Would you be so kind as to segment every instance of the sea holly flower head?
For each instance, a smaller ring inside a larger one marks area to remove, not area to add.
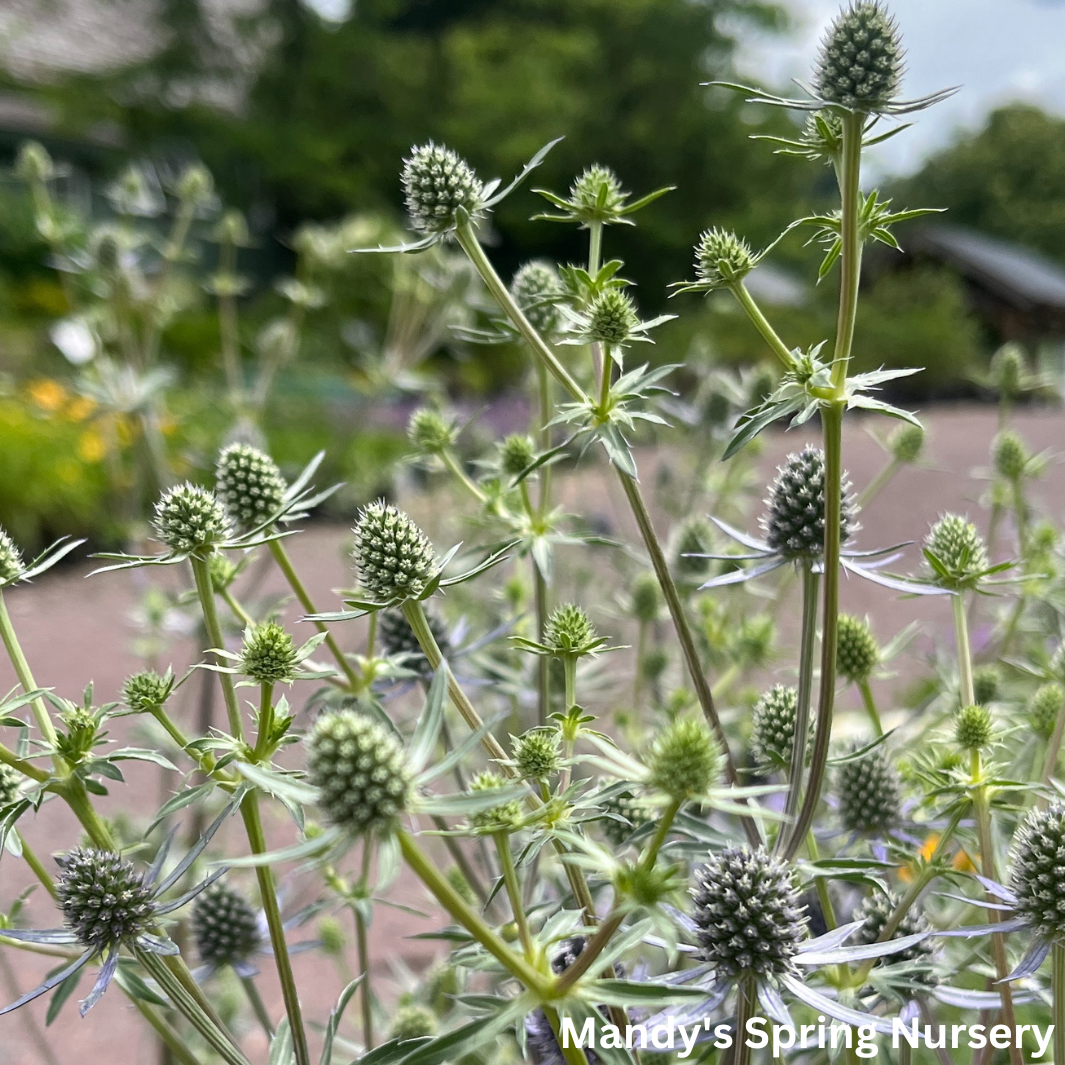
[[[922,909],[915,907],[906,912],[890,938],[897,939],[914,936],[926,937],[878,960],[877,965],[906,965],[908,978],[929,987],[937,983],[937,979],[931,968],[936,952],[936,945],[931,936],[934,929]],[[892,891],[887,893],[875,892],[861,902],[852,915],[852,920],[863,922],[854,937],[855,942],[862,944],[877,943],[889,920],[901,902],[901,897]]]
[[[708,793],[720,779],[722,770],[722,753],[717,740],[703,721],[686,717],[677,719],[655,738],[648,756],[649,786],[679,801],[693,800]]]
[[[570,188],[567,199],[543,189],[533,190],[558,209],[558,213],[545,213],[534,216],[534,220],[542,220],[580,224],[582,228],[614,224],[635,225],[630,216],[668,192],[673,190],[674,186],[663,187],[630,203],[630,193],[624,190],[614,170],[600,164],[593,164],[581,173]]]
[[[25,565],[19,549],[7,532],[0,528],[0,582],[7,583],[18,579],[24,570]]]
[[[484,835],[489,834],[510,833],[522,826],[524,816],[520,801],[510,797],[512,793],[511,786],[503,776],[491,770],[486,770],[474,777],[469,786],[469,794],[491,804],[472,812],[468,819],[469,828],[476,834]],[[501,801],[492,804],[491,799],[498,793]]]
[[[902,800],[901,782],[898,773],[888,760],[882,745],[860,755],[856,751],[838,767],[836,779],[836,787],[840,817],[844,827],[850,831],[867,834],[881,833],[898,825]]]
[[[551,263],[541,260],[533,260],[523,265],[513,276],[510,286],[511,293],[519,307],[539,334],[549,339],[561,327],[562,319],[559,306],[566,299],[566,291],[557,268]]]
[[[219,499],[209,490],[187,482],[166,491],[156,504],[153,525],[157,538],[171,551],[188,555],[196,554],[205,557],[221,542],[228,538],[232,530],[232,523]]]
[[[234,525],[242,531],[257,527],[282,508],[288,486],[275,462],[267,454],[247,444],[235,443],[223,449],[218,458],[216,469],[216,493]]]
[[[1056,682],[1050,682],[1040,686],[1032,695],[1027,705],[1027,716],[1031,726],[1037,735],[1048,740],[1053,733],[1059,717],[1065,709],[1065,687]]]
[[[240,892],[221,882],[216,882],[204,891],[194,903],[191,920],[191,931],[200,960],[213,971],[230,965],[241,975],[251,975],[255,970],[249,959],[263,948],[265,941],[260,915]]]
[[[868,620],[844,613],[838,616],[837,647],[837,669],[840,675],[852,683],[860,684],[868,680],[881,660],[881,650],[871,630]]]
[[[548,618],[542,641],[536,641],[522,637],[512,637],[513,642],[522,649],[533,654],[574,659],[599,653],[606,648],[607,638],[598,635],[594,626],[584,609],[574,603],[565,603],[556,608]]]
[[[559,771],[563,763],[560,748],[560,736],[557,730],[544,728],[535,728],[512,740],[512,758],[508,761],[523,779],[537,781],[546,780]]]
[[[793,752],[798,693],[796,688],[778,684],[761,695],[755,704],[752,715],[752,750],[759,763],[783,769],[791,764]],[[810,720],[807,747],[812,742],[814,723]]]
[[[890,106],[898,93],[903,67],[903,49],[897,24],[879,0],[854,0],[835,19],[824,36],[814,78],[814,88],[823,100],[859,112],[879,112]]]
[[[410,417],[407,428],[407,437],[410,444],[419,455],[438,455],[452,446],[457,435],[454,425],[448,423],[438,411],[428,407],[422,407],[415,410]]]
[[[930,582],[955,593],[976,589],[991,577],[1013,566],[1010,562],[991,565],[985,541],[969,518],[954,514],[945,514],[933,525],[925,540],[923,553],[931,571]]]
[[[989,710],[984,705],[973,705],[961,708],[954,720],[954,738],[957,745],[963,750],[973,752],[982,751],[991,744],[994,733],[994,724]]]
[[[381,499],[365,507],[360,513],[354,531],[353,556],[362,585],[377,600],[390,603],[420,597],[437,568],[437,557],[431,542],[409,516]]]
[[[169,670],[161,676],[153,670],[142,671],[127,678],[122,688],[122,703],[134,713],[149,713],[157,711],[162,708],[174,690],[176,683],[173,673]]]

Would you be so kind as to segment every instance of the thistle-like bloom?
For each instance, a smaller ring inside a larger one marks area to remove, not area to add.
[[[468,820],[469,828],[478,835],[509,833],[520,827],[523,820],[523,811],[520,801],[509,797],[513,792],[507,780],[499,774],[489,770],[480,773],[471,780],[468,791],[472,795],[476,795],[488,802],[495,793],[508,796],[499,802],[478,810],[470,814]]]
[[[282,510],[288,486],[275,462],[265,453],[246,444],[235,443],[227,447],[220,453],[216,467],[216,493],[233,523],[242,533],[257,527]]]
[[[837,669],[840,675],[852,683],[859,684],[867,681],[880,661],[881,655],[880,648],[872,632],[867,619],[861,619],[849,614],[840,614],[838,620],[837,645]]]
[[[1009,567],[1009,563],[990,566],[986,544],[973,523],[958,514],[945,514],[932,526],[924,545],[924,555],[932,571],[931,581],[953,592],[972,590],[989,576]]]
[[[517,478],[535,461],[536,455],[535,446],[531,438],[526,434],[515,433],[506,437],[499,446],[499,467],[502,473],[512,480]]]
[[[331,823],[353,835],[387,830],[406,808],[411,798],[413,776],[403,747],[395,736],[367,717],[348,710],[322,714],[307,738],[308,761],[307,770],[309,782],[320,789],[319,805]]]
[[[909,423],[901,423],[890,435],[887,442],[889,451],[896,462],[903,464],[911,464],[917,461],[923,451],[926,433],[922,426]]]
[[[275,621],[269,621],[247,628],[240,654],[240,671],[254,682],[261,684],[275,684],[292,680],[299,664],[299,654],[290,634]]]
[[[232,530],[231,521],[219,499],[208,490],[187,482],[165,492],[155,506],[153,525],[158,539],[173,552],[188,555],[193,554],[206,557],[216,545],[229,537]]]
[[[744,846],[728,848],[710,856],[706,864],[696,870],[691,891],[693,902],[692,918],[697,930],[697,940],[702,958],[713,966],[720,978],[732,979],[749,975],[763,977],[794,973],[794,956],[806,934],[807,921],[793,870],[781,860],[771,856],[762,848],[753,851]]]
[[[20,551],[7,532],[0,528],[0,584],[5,584],[17,579],[26,568]]]
[[[619,847],[629,839],[633,833],[653,819],[654,811],[644,798],[630,790],[625,790],[604,801],[600,809],[612,816],[604,817],[600,823],[604,834],[611,843]]]
[[[878,746],[861,757],[846,761],[838,768],[836,782],[840,816],[843,826],[851,831],[863,833],[879,833],[896,825],[900,817],[902,795],[899,774],[889,762],[882,746]]]
[[[6,764],[0,763],[0,810],[18,800],[20,786],[24,778],[19,772]]]
[[[455,428],[447,422],[439,412],[425,406],[413,411],[407,426],[407,438],[413,448],[421,455],[437,455],[451,447],[455,440]]]
[[[629,203],[630,194],[624,190],[616,174],[609,167],[596,163],[585,169],[572,184],[566,199],[540,188],[534,190],[562,212],[539,214],[534,219],[562,222],[575,222],[585,229],[594,225],[635,224],[629,216],[673,189],[673,186],[665,187]]]
[[[519,307],[539,334],[548,339],[560,328],[561,320],[559,305],[565,298],[565,290],[558,272],[553,264],[540,260],[533,260],[523,265],[513,276],[510,286],[511,293]]]
[[[977,667],[973,672],[973,681],[975,702],[980,705],[986,705],[994,701],[998,695],[1001,683],[1001,676],[998,666],[993,664],[987,664]]]
[[[1058,718],[1065,709],[1065,687],[1056,682],[1050,682],[1039,687],[1029,700],[1027,714],[1033,729],[1038,736],[1048,739],[1054,731]]]
[[[777,685],[761,695],[754,707],[752,717],[752,750],[759,763],[784,769],[790,766],[792,760],[797,702],[797,688]],[[813,722],[810,722],[810,735],[813,730]]]
[[[747,242],[731,231],[715,227],[702,232],[694,249],[695,281],[676,283],[671,286],[676,293],[693,291],[707,293],[738,284],[754,269],[767,252],[754,253]]]
[[[1011,430],[1004,430],[996,435],[992,443],[991,453],[995,472],[1006,481],[1015,482],[1023,477],[1032,457],[1020,435]]]
[[[397,1007],[389,1031],[389,1039],[404,1041],[431,1036],[436,1032],[438,1024],[435,1014],[427,1007],[415,1004]]]
[[[549,617],[545,626],[542,643],[521,637],[512,637],[513,642],[523,649],[533,654],[564,658],[575,659],[600,652],[607,642],[607,638],[599,636],[586,612],[576,604],[566,603],[556,608]]]
[[[562,310],[569,322],[569,327],[559,344],[578,345],[601,342],[607,350],[616,355],[617,351],[634,342],[653,342],[649,335],[650,331],[676,316],[662,315],[648,321],[640,320],[631,298],[616,285],[602,289],[584,312],[575,312],[566,307]]]
[[[962,750],[974,752],[983,750],[990,745],[993,737],[993,721],[989,710],[983,705],[973,705],[961,708],[954,720],[954,737],[957,744]]]
[[[722,753],[716,739],[702,720],[691,718],[678,718],[655,738],[648,756],[649,786],[669,796],[676,801],[690,800],[706,794],[720,778],[723,762]]]
[[[903,49],[897,25],[879,0],[854,0],[837,17],[826,32],[814,76],[814,88],[823,100],[855,111],[876,113],[888,109],[897,96],[903,68]]]
[[[559,771],[562,765],[559,734],[556,729],[534,728],[513,740],[511,764],[524,779],[543,782]]]
[[[409,217],[414,230],[424,234],[435,234],[447,232],[455,227],[457,211],[463,210],[469,219],[478,218],[484,206],[484,186],[468,163],[451,149],[430,142],[412,149],[410,157],[405,160],[401,178]]]
[[[823,551],[825,528],[825,463],[823,450],[808,446],[801,451],[789,455],[770,488],[770,495],[765,501],[769,510],[762,521],[768,547],[788,558],[819,558]],[[842,490],[843,494],[840,522],[840,541],[845,544],[851,537],[855,527],[855,509],[849,495],[850,482],[845,479]]]
[[[353,555],[361,582],[370,594],[383,603],[391,603],[419,597],[438,568],[436,554],[430,541],[408,515],[380,499],[366,506],[360,513],[355,527]]]
[[[653,622],[658,618],[662,604],[661,590],[656,576],[651,571],[644,571],[635,577],[630,587],[630,610],[633,617],[642,624],[648,624]]]
[[[252,907],[241,893],[219,882],[206,889],[197,899],[192,911],[191,930],[200,960],[212,972],[230,965],[241,976],[249,977],[255,975],[256,968],[250,961],[251,957],[263,949],[265,941],[260,914]]]
[[[85,541],[83,540],[68,540],[64,537],[53,544],[29,563],[25,561],[20,550],[8,533],[0,526],[0,590],[10,585],[30,580],[52,567],[62,558]]]
[[[931,968],[936,951],[936,946],[931,936],[933,929],[923,910],[915,907],[908,911],[899,923],[890,938],[897,939],[912,936],[926,936],[895,953],[889,954],[878,961],[877,965],[908,965],[907,975],[911,980],[929,986],[938,982]],[[863,921],[855,936],[855,942],[863,944],[876,943],[901,900],[893,891],[886,894],[876,892],[861,902],[852,915],[852,920]]]
[[[391,609],[378,612],[377,634],[382,650],[387,657],[401,658],[405,667],[423,676],[428,675],[431,671],[429,664],[409,624],[401,611]],[[452,652],[450,637],[444,624],[434,611],[425,610],[426,617],[431,632],[444,658],[450,659]]]
[[[122,693],[122,703],[135,713],[149,713],[159,710],[171,695],[175,686],[175,678],[169,669],[163,677],[151,669],[129,676],[124,683]]]
[[[1061,862],[1065,850],[1065,804],[1055,803],[1043,811],[1031,811],[1015,838],[1010,886],[1015,899],[1014,908],[1018,918],[1022,918],[1040,938],[1051,943],[1065,943],[1065,865]]]

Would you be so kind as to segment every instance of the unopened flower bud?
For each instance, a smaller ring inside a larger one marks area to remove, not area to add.
[[[925,429],[921,426],[903,422],[892,433],[888,439],[888,446],[892,456],[898,463],[911,464],[919,458],[925,443]]]
[[[901,783],[897,772],[888,761],[882,745],[858,759],[845,762],[840,766],[837,775],[837,788],[840,816],[845,828],[854,832],[875,833],[894,826],[898,821],[901,808]]]
[[[753,269],[755,262],[750,246],[733,232],[714,227],[702,233],[695,250],[695,267],[698,280],[713,287],[725,286],[742,280]]]
[[[240,659],[240,670],[250,679],[260,684],[273,684],[291,680],[297,664],[297,652],[291,635],[275,621],[269,621],[250,628],[245,634]]]
[[[522,807],[517,799],[510,799],[471,814],[468,821],[472,828],[481,833],[489,834],[513,832],[522,822]],[[491,770],[479,773],[470,783],[468,791],[472,794],[489,793],[506,790],[508,786],[506,779]]]
[[[989,746],[993,735],[993,724],[990,712],[985,706],[971,705],[961,709],[954,719],[954,728],[955,740],[959,747],[967,751],[980,751]]]
[[[558,329],[560,322],[559,304],[565,293],[558,271],[551,263],[535,260],[525,264],[515,273],[510,286],[512,296],[531,324],[543,336],[548,337]]]
[[[880,649],[867,621],[848,614],[840,614],[838,619],[837,648],[837,668],[840,675],[856,685],[867,681],[880,660]]]
[[[438,1026],[436,1018],[432,1011],[421,1005],[414,1004],[397,1008],[389,1032],[389,1039],[403,1041],[432,1036],[436,1031]]]
[[[417,231],[427,234],[443,233],[455,227],[456,213],[461,207],[472,218],[479,210],[482,203],[483,185],[469,165],[452,150],[430,142],[412,149],[410,158],[405,161],[402,177],[407,209],[412,225]]]
[[[379,600],[386,602],[416,598],[421,595],[436,569],[436,553],[430,541],[408,515],[380,499],[366,506],[360,513],[355,527],[353,555],[360,580],[368,592]]]
[[[234,443],[222,450],[216,466],[216,491],[228,514],[241,531],[252,529],[262,524],[282,507],[288,486],[272,458],[255,447],[241,443]]]
[[[511,478],[515,478],[519,476],[532,464],[536,456],[535,447],[531,438],[526,434],[511,434],[499,445],[499,458],[500,468],[505,475]]]
[[[636,576],[632,583],[630,590],[630,598],[632,616],[638,621],[645,624],[652,623],[658,616],[662,602],[661,591],[657,578],[652,572],[644,571]]]
[[[1006,480],[1013,482],[1021,478],[1031,457],[1023,440],[1017,433],[1011,430],[1004,430],[996,435],[992,443],[991,451],[993,464],[997,474]]]
[[[562,657],[583,655],[598,641],[596,631],[587,614],[581,607],[571,603],[561,605],[549,616],[542,641],[552,654]]]
[[[955,514],[946,514],[933,525],[925,541],[925,546],[939,561],[945,571],[945,575],[938,572],[933,572],[933,579],[942,586],[956,591],[974,587],[989,564],[986,544],[973,523],[966,518]]]
[[[794,687],[776,685],[761,696],[755,704],[752,717],[752,748],[758,763],[783,769],[788,767],[792,760],[798,692]],[[807,746],[812,738],[813,724],[812,719],[809,723]]]
[[[131,710],[142,713],[158,711],[165,703],[173,689],[173,679],[161,676],[153,670],[146,670],[128,677],[123,686],[122,701]]]
[[[704,722],[698,719],[685,717],[675,720],[655,738],[647,759],[647,764],[650,771],[649,785],[676,800],[690,800],[706,794],[719,779],[722,767],[722,755],[717,741]]]
[[[998,667],[992,664],[978,666],[973,673],[974,698],[977,704],[986,705],[994,701],[997,697],[1001,681],[1001,677]]]
[[[1047,740],[1053,733],[1059,717],[1065,708],[1065,687],[1058,683],[1052,682],[1040,686],[1032,696],[1028,704],[1027,714],[1035,734]]]
[[[538,781],[546,780],[561,768],[561,756],[559,746],[559,736],[556,730],[537,728],[530,730],[514,740],[513,747],[513,762],[518,772],[524,779]]]
[[[884,109],[898,93],[903,67],[903,48],[896,23],[879,0],[852,0],[831,25],[822,41],[819,59],[814,75],[814,87],[823,100],[863,112],[875,112]]]
[[[0,528],[0,583],[7,583],[15,580],[23,573],[26,568],[20,551],[12,539],[6,531]]]
[[[421,455],[436,455],[450,447],[454,441],[454,430],[438,412],[428,407],[422,407],[413,412],[407,425],[407,438],[413,448]]]
[[[222,504],[212,492],[187,482],[166,491],[155,507],[153,525],[158,539],[174,552],[206,554],[205,550],[226,539],[231,534],[231,523]]]
[[[214,969],[245,961],[263,947],[263,939],[258,916],[242,894],[217,881],[203,891],[196,899],[191,917],[191,931],[201,960]]]
[[[625,343],[640,322],[632,300],[618,288],[608,288],[601,292],[592,302],[587,313],[588,322],[587,333],[590,340],[608,345],[617,346]]]

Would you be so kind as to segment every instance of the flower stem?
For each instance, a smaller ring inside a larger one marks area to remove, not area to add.
[[[268,756],[271,739],[274,729],[274,714],[272,697],[273,683],[261,683],[260,688],[260,707],[256,740],[253,757],[257,763]]]
[[[726,776],[730,784],[737,785],[739,778],[709,685],[702,670],[692,632],[664,553],[636,481],[618,468],[617,473],[636,521],[669,610],[689,675],[702,711],[724,754]],[[746,817],[743,822],[750,844],[757,846],[760,840],[757,827],[752,818]]]
[[[546,997],[551,985],[547,977],[533,968],[524,958],[514,952],[464,901],[408,832],[399,828],[397,836],[404,859],[453,919],[463,927],[516,978],[529,989]]]
[[[499,858],[505,886],[525,956],[530,962],[534,962],[535,952],[522,899],[521,889],[507,832],[500,832],[493,835],[494,840]]]
[[[274,1030],[271,1019],[267,1011],[253,978],[249,976],[241,976],[240,981],[250,1005],[258,1021],[270,1041],[274,1036]]]
[[[883,735],[883,726],[868,679],[862,679],[857,685],[863,701],[864,706],[871,722],[875,734],[878,738]]]
[[[861,266],[862,240],[858,225],[858,215],[861,201],[860,186],[860,173],[864,115],[848,112],[843,115],[843,139],[839,181],[841,197],[841,278],[839,307],[832,367],[832,384],[837,398],[842,398],[849,365],[856,319]]]
[[[23,652],[10,617],[2,590],[0,590],[0,636],[19,681],[26,693],[38,689],[27,660]],[[55,747],[58,737],[42,698],[36,698],[31,705],[39,729],[46,742]],[[57,753],[53,758],[59,766],[59,757]]]
[[[778,837],[778,850],[788,838],[787,826],[795,819],[801,798],[807,750],[816,640],[817,614],[820,580],[811,563],[802,566],[802,611],[798,689],[784,824]]]
[[[352,905],[352,911],[356,934],[356,946],[360,974],[362,982],[359,990],[363,1039],[366,1051],[373,1049],[374,1043],[373,1016],[373,1002],[370,986],[370,973],[368,939],[366,922],[359,908]]]
[[[547,583],[534,558],[532,562],[538,640],[542,641],[545,636],[549,610],[548,601],[548,588]],[[546,725],[550,712],[550,658],[541,654],[537,659],[538,702],[538,724],[542,727]]]
[[[1053,1062],[1065,1062],[1065,945],[1055,942],[1052,949],[1052,1018],[1054,1031],[1053,1046]]]
[[[865,487],[857,496],[855,502],[858,509],[863,509],[890,483],[903,464],[897,459],[892,457],[879,472]]]
[[[53,899],[58,899],[57,891],[53,880],[33,850],[19,832],[19,838],[21,842],[22,856],[25,861],[38,880]]]
[[[951,599],[959,673],[959,683],[961,707],[972,706],[975,702],[972,661],[968,630],[966,605],[961,594],[956,592]]]
[[[450,448],[444,448],[438,453],[441,460],[447,468],[470,494],[482,505],[487,502],[487,496],[467,474]]]
[[[752,323],[772,350],[788,370],[795,367],[795,357],[767,320],[743,282],[739,280],[730,285],[730,289]]]
[[[807,788],[797,820],[789,836],[785,854],[790,859],[794,858],[812,824],[821,795],[827,765],[834,710],[837,646],[842,463],[842,430],[843,408],[839,404],[822,407],[821,415],[824,438],[825,464],[825,509],[824,590],[822,611],[821,675],[816,729]]]
[[[314,603],[294,568],[281,540],[270,540],[269,545],[271,554],[304,610],[309,614],[318,613]],[[346,676],[350,688],[354,691],[360,690],[363,683],[324,622],[313,622],[318,631],[326,634],[325,643],[338,665]]]
[[[748,1065],[750,1058],[750,1048],[747,1043],[746,1036],[746,1028],[747,1022],[754,1014],[754,1009],[756,1002],[756,990],[754,976],[743,976],[737,985],[736,1022],[735,1040],[730,1065]]]
[[[255,868],[263,908],[269,930],[276,968],[281,985],[293,1043],[296,1065],[310,1065],[310,1056],[298,993],[293,974],[281,915],[271,870],[268,865],[260,865]],[[267,847],[262,825],[257,793],[253,790],[245,797],[240,808],[252,853],[259,855],[266,853]]]
[[[573,1045],[569,1045],[562,1039],[560,1018],[557,1009],[545,1004],[542,1008],[554,1033],[563,1061],[568,1065],[588,1065],[588,1059],[583,1048]]]
[[[222,633],[207,560],[193,556],[190,558],[208,639],[213,647],[219,650],[224,649],[224,639]],[[232,677],[227,673],[218,673],[226,707],[230,732],[235,739],[242,740],[244,735],[241,714]]]

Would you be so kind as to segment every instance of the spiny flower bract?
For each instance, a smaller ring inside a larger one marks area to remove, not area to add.
[[[425,234],[437,234],[455,228],[457,211],[461,208],[472,218],[479,212],[483,197],[483,184],[466,161],[451,149],[430,142],[412,149],[410,157],[403,162],[402,182],[408,214],[414,229]]]
[[[827,102],[862,112],[876,112],[892,102],[898,93],[903,67],[903,49],[897,25],[879,0],[856,0],[841,12],[824,35],[814,77],[814,86],[819,96]]]
[[[158,538],[172,551],[182,553],[199,553],[228,537],[231,532],[231,522],[220,500],[208,490],[187,482],[166,491],[155,506],[153,525]]]
[[[807,921],[792,869],[783,861],[770,855],[761,847],[753,851],[745,846],[733,846],[710,856],[707,862],[696,870],[691,891],[694,905],[692,915],[698,930],[697,939],[703,959],[713,965],[719,978],[734,978],[748,975],[775,976],[790,973],[793,968],[793,958],[806,934]]]
[[[612,346],[617,346],[625,343],[639,324],[639,319],[632,299],[618,288],[607,288],[594,298],[587,312],[587,335],[590,340]]]
[[[169,677],[164,677],[152,670],[146,670],[128,677],[124,683],[122,693],[122,702],[130,709],[137,712],[152,712],[163,706],[172,691],[173,681]]]
[[[702,232],[695,250],[695,270],[699,282],[712,287],[720,287],[740,281],[755,267],[756,261],[749,245],[734,233],[714,227]]]
[[[1026,918],[1039,936],[1057,943],[1065,942],[1065,818],[1065,804],[1055,803],[1046,809],[1031,811],[1015,837],[1010,886],[1016,897],[1015,911],[1017,915]]]
[[[25,571],[25,564],[18,548],[7,532],[0,527],[0,583],[10,582],[18,578]]]
[[[560,657],[570,655],[582,655],[600,642],[595,629],[586,612],[575,604],[569,603],[557,607],[549,617],[544,632],[543,644],[551,653]]]
[[[245,531],[259,526],[282,508],[288,486],[277,465],[269,455],[247,444],[235,443],[225,448],[219,456],[216,468],[216,493],[238,530]]]
[[[387,828],[407,806],[410,798],[412,774],[403,748],[396,737],[370,718],[348,709],[322,714],[307,738],[308,757],[307,770],[309,782],[320,790],[319,804],[331,823],[354,834]]]
[[[815,558],[823,553],[825,522],[825,464],[823,450],[808,446],[799,452],[788,455],[784,465],[778,468],[778,474],[770,488],[770,494],[766,501],[768,512],[762,519],[767,544],[774,551],[788,558]],[[840,542],[849,541],[854,529],[854,507],[848,496],[849,482],[844,478],[840,525]]]
[[[242,963],[262,948],[263,940],[258,915],[242,894],[222,883],[216,882],[203,891],[196,900],[191,916],[191,930],[200,960],[213,968]]]
[[[424,591],[436,568],[436,553],[430,541],[408,515],[380,499],[366,506],[360,513],[354,529],[353,555],[362,585],[377,599],[384,602],[416,598]]]
[[[77,848],[57,861],[62,871],[56,885],[58,901],[70,929],[83,945],[96,950],[134,938],[149,931],[154,910],[151,887],[145,884],[143,874],[128,860],[110,851]]]
[[[898,822],[901,808],[901,783],[898,773],[889,762],[882,746],[878,746],[859,758],[844,762],[838,769],[836,783],[841,822],[848,830],[865,833],[878,832],[895,826]]]

